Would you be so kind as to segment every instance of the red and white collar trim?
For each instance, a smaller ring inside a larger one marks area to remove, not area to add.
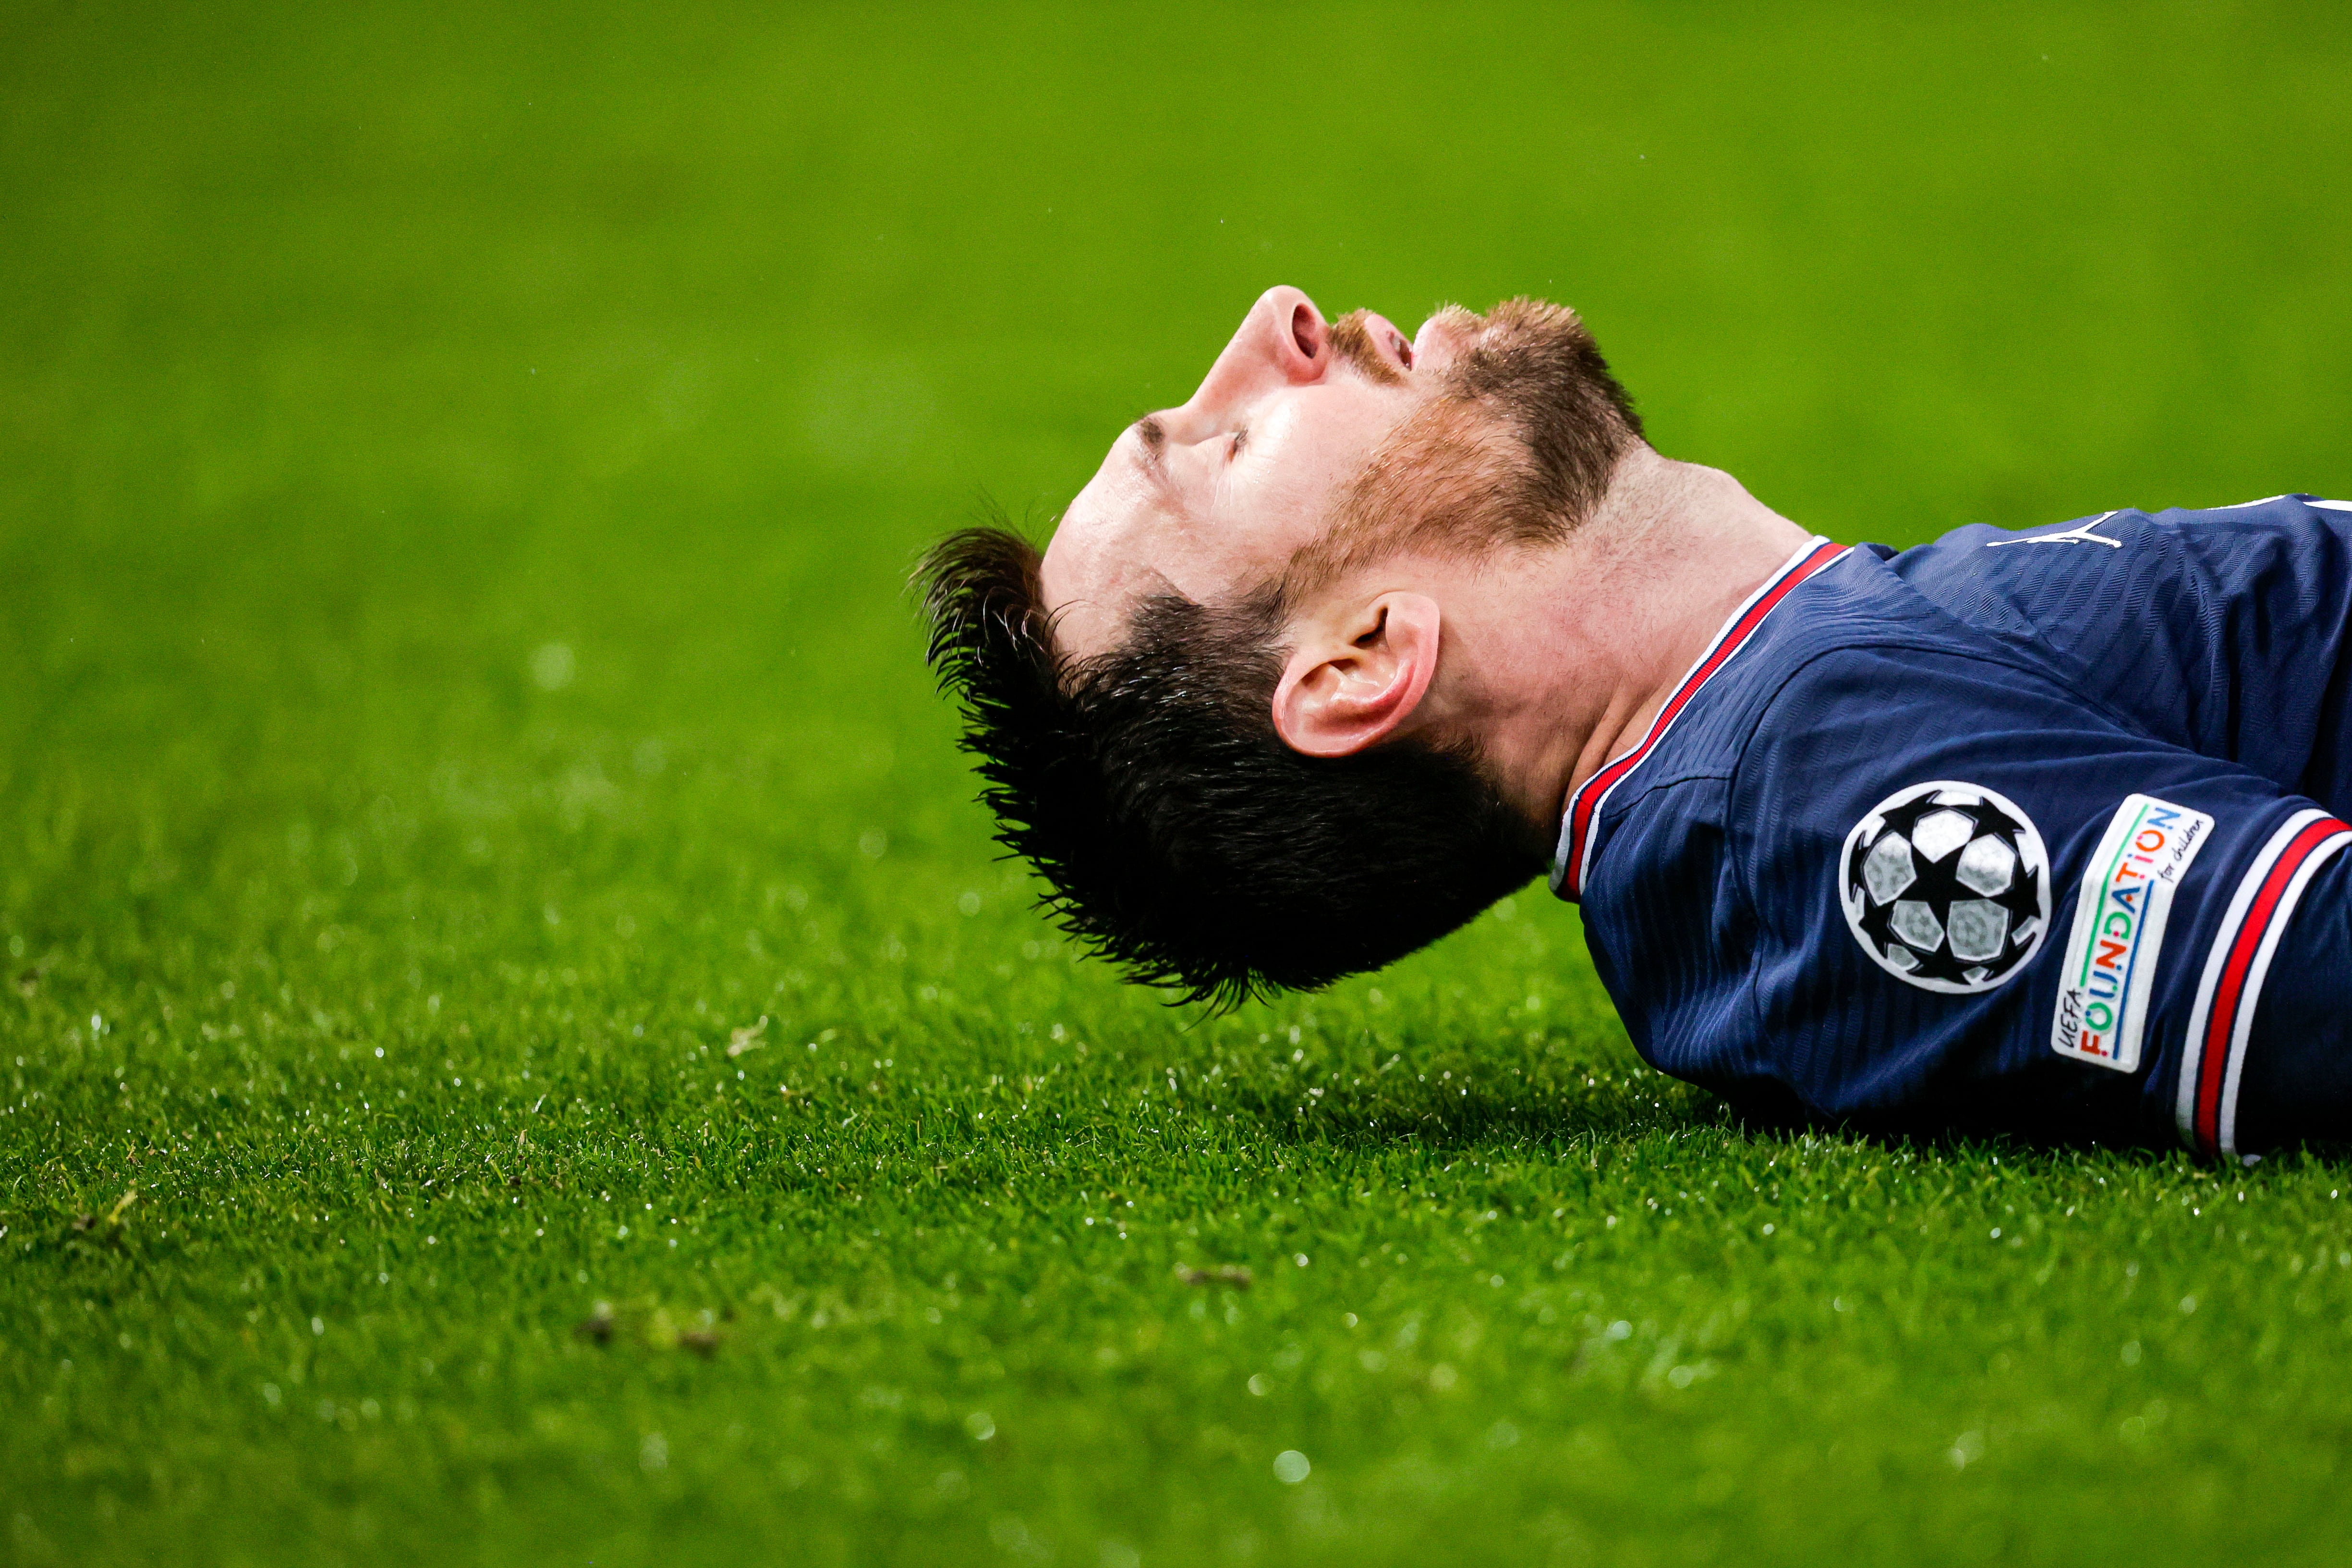
[[[1815,535],[1772,574],[1731,616],[1659,710],[1639,744],[1594,773],[1571,794],[1566,809],[1551,880],[1553,890],[1564,899],[1580,900],[1585,884],[1592,828],[1612,791],[1648,757],[1699,689],[1736,656],[1769,615],[1792,590],[1843,556],[1849,548]]]

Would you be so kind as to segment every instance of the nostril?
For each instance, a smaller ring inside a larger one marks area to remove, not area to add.
[[[1316,358],[1319,351],[1319,324],[1311,307],[1302,302],[1294,309],[1291,328],[1293,338],[1302,354],[1311,361]]]

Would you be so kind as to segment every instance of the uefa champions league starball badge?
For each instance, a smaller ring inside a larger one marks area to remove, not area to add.
[[[1882,968],[1912,984],[1938,993],[1966,994],[1993,990],[2021,970],[2043,941],[2051,918],[2050,867],[2043,840],[2021,807],[1994,791],[1960,782],[1935,781],[1906,787],[1880,803],[1851,830],[1841,858],[1841,897],[1847,922],[1855,939]]]

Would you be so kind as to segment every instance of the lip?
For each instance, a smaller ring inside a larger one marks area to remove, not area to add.
[[[1410,343],[1402,331],[1385,317],[1375,311],[1365,311],[1365,324],[1378,351],[1400,370],[1410,372],[1419,360],[1418,350]]]
[[[1437,318],[1433,315],[1425,319],[1417,330],[1412,342],[1413,361],[1417,366],[1423,364],[1436,346],[1434,340],[1442,331],[1437,323]]]

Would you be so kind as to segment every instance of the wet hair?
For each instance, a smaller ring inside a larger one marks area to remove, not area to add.
[[[1447,933],[1541,870],[1549,847],[1503,799],[1469,752],[1399,740],[1343,758],[1309,758],[1287,747],[1272,724],[1271,696],[1281,668],[1281,597],[1273,588],[1221,609],[1167,594],[1143,602],[1119,650],[1076,664],[1056,656],[1038,589],[1039,552],[1017,532],[994,525],[954,533],[929,552],[917,574],[930,621],[929,662],[963,710],[963,747],[975,756],[1001,843],[1035,867],[1050,888],[1044,901],[1076,939],[1138,980],[1224,1005],[1272,990],[1313,988],[1387,963]]]
[[[956,698],[1001,842],[1043,875],[1045,904],[1076,939],[1138,980],[1223,1005],[1274,990],[1313,988],[1389,963],[1450,932],[1543,869],[1551,837],[1517,815],[1487,775],[1474,747],[1402,738],[1338,758],[1308,758],[1283,742],[1271,716],[1289,605],[1345,568],[1406,543],[1477,551],[1555,542],[1599,504],[1617,460],[1642,437],[1638,417],[1576,316],[1559,307],[1513,300],[1478,325],[1480,331],[1428,406],[1407,421],[1358,478],[1327,535],[1300,552],[1281,579],[1215,606],[1168,593],[1142,600],[1118,649],[1079,662],[1059,656],[1041,592],[1037,547],[997,521],[940,540],[915,574],[929,621],[929,659],[943,689]]]

